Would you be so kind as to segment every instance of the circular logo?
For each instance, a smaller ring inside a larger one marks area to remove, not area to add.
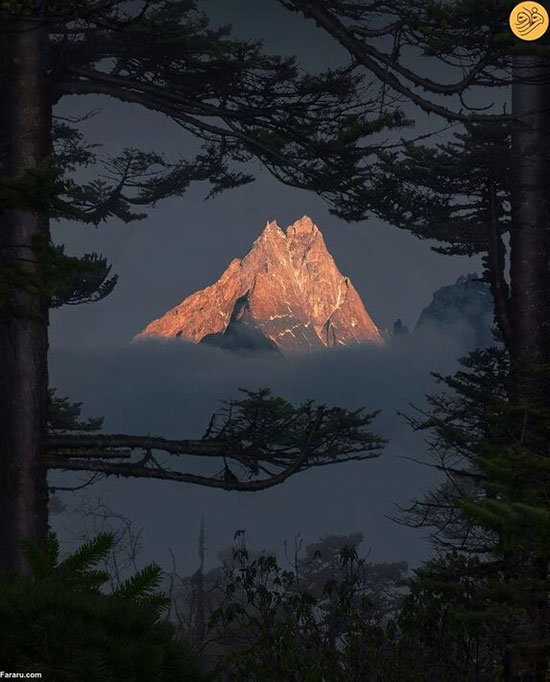
[[[545,8],[539,3],[527,1],[519,4],[515,6],[510,15],[509,21],[511,29],[515,36],[522,40],[529,41],[535,40],[544,35],[548,28],[549,22],[548,14]]]

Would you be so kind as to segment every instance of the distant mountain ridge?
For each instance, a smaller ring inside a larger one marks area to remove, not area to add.
[[[493,344],[492,326],[493,328],[494,303],[489,284],[481,280],[478,274],[470,273],[459,277],[455,283],[440,288],[434,292],[431,303],[423,309],[416,325],[415,331],[437,329],[439,332],[453,334],[461,333],[469,335],[472,344],[477,347],[487,346]]]
[[[265,350],[292,354],[330,347],[347,346],[362,343],[384,345],[382,334],[371,318],[349,278],[341,274],[326,246],[320,230],[307,215],[283,231],[274,220],[268,223],[243,259],[235,258],[215,283],[190,295],[181,303],[148,325],[136,338],[155,337],[180,337],[196,343],[201,342],[235,350]]]

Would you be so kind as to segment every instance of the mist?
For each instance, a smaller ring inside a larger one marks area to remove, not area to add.
[[[258,493],[231,492],[180,483],[111,477],[77,493],[61,493],[67,511],[53,517],[53,527],[68,543],[77,536],[84,519],[75,510],[86,495],[98,496],[116,512],[131,518],[136,530],[143,529],[142,559],[168,565],[172,549],[180,571],[196,570],[196,548],[200,519],[204,517],[207,540],[207,565],[213,565],[217,552],[231,544],[236,530],[246,530],[251,547],[281,550],[285,541],[291,542],[297,533],[309,543],[324,534],[364,533],[364,549],[374,561],[406,560],[413,566],[429,556],[429,545],[424,535],[395,523],[396,504],[405,505],[439,480],[435,471],[410,459],[428,459],[422,435],[413,434],[400,413],[412,413],[414,405],[422,407],[425,395],[438,389],[430,372],[451,373],[457,366],[456,358],[465,353],[464,334],[444,335],[432,330],[396,339],[382,349],[365,346],[292,357],[244,356],[179,340],[150,340],[95,350],[55,348],[51,354],[51,383],[61,395],[83,402],[85,416],[105,416],[104,431],[181,438],[202,437],[211,414],[220,408],[220,401],[237,395],[240,387],[254,390],[264,386],[295,404],[310,399],[330,405],[381,411],[374,423],[373,430],[391,441],[379,458],[313,469],[299,474],[278,487]],[[87,476],[54,472],[50,478],[58,485],[83,481]]]

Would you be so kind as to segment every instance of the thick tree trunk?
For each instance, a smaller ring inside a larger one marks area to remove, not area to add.
[[[546,420],[550,404],[550,130],[550,59],[523,55],[514,57],[514,77],[512,107],[514,113],[511,253],[511,324],[513,337],[510,349],[512,363],[511,386],[511,401],[519,410],[513,421],[515,439],[537,455],[549,455],[550,440]],[[544,682],[547,678],[548,660],[540,651],[527,662],[510,653],[506,662],[505,682]],[[547,566],[543,559],[532,553],[515,559],[516,570],[515,578],[546,580]],[[533,630],[532,635],[540,641],[548,638],[547,608],[544,594],[535,598],[539,603],[533,610],[530,626]]]
[[[513,141],[512,225],[511,238],[511,308],[513,323],[514,341],[512,345],[512,357],[517,367],[516,398],[525,403],[547,401],[547,366],[550,360],[550,269],[549,265],[550,249],[550,60],[531,56],[517,56],[514,63],[514,78],[512,107],[515,118]]]
[[[47,485],[45,464],[41,462],[44,452],[46,433],[48,303],[43,287],[32,289],[43,280],[41,249],[49,241],[49,226],[47,217],[28,210],[0,208],[0,506],[0,570],[24,573],[27,569],[20,545],[22,538],[29,538],[44,544],[47,534]],[[49,98],[46,88],[47,66],[47,35],[45,29],[37,24],[14,23],[9,26],[3,25],[0,43],[0,166],[2,176],[11,178],[41,163],[49,150],[50,122]],[[19,281],[22,277],[25,283],[13,281],[14,274]]]

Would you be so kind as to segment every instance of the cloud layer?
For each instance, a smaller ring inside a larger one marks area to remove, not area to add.
[[[200,437],[220,400],[236,395],[239,388],[271,387],[273,392],[297,403],[311,398],[332,405],[383,410],[375,422],[375,431],[390,439],[390,445],[379,459],[304,472],[277,488],[259,493],[227,492],[174,483],[114,479],[99,483],[92,492],[101,494],[113,509],[135,520],[136,528],[144,527],[144,557],[167,563],[169,546],[173,549],[180,569],[194,570],[199,520],[204,513],[210,560],[222,546],[230,544],[236,529],[247,529],[253,546],[280,548],[284,540],[291,540],[298,533],[311,542],[324,533],[362,532],[375,560],[406,559],[416,564],[427,552],[427,546],[417,532],[400,527],[385,516],[395,513],[394,503],[405,503],[436,480],[434,472],[402,457],[419,457],[426,450],[421,438],[411,433],[397,412],[410,410],[409,403],[422,404],[423,396],[434,388],[429,371],[452,372],[457,358],[464,350],[459,341],[432,333],[411,335],[383,349],[366,346],[291,358],[243,357],[213,348],[178,341],[146,341],[96,352],[55,349],[51,357],[51,385],[74,400],[83,401],[87,416],[105,415],[105,431],[160,435],[177,438]],[[78,517],[64,514],[55,518],[55,527],[65,533],[78,527]],[[69,493],[64,499],[69,509],[79,501]]]

